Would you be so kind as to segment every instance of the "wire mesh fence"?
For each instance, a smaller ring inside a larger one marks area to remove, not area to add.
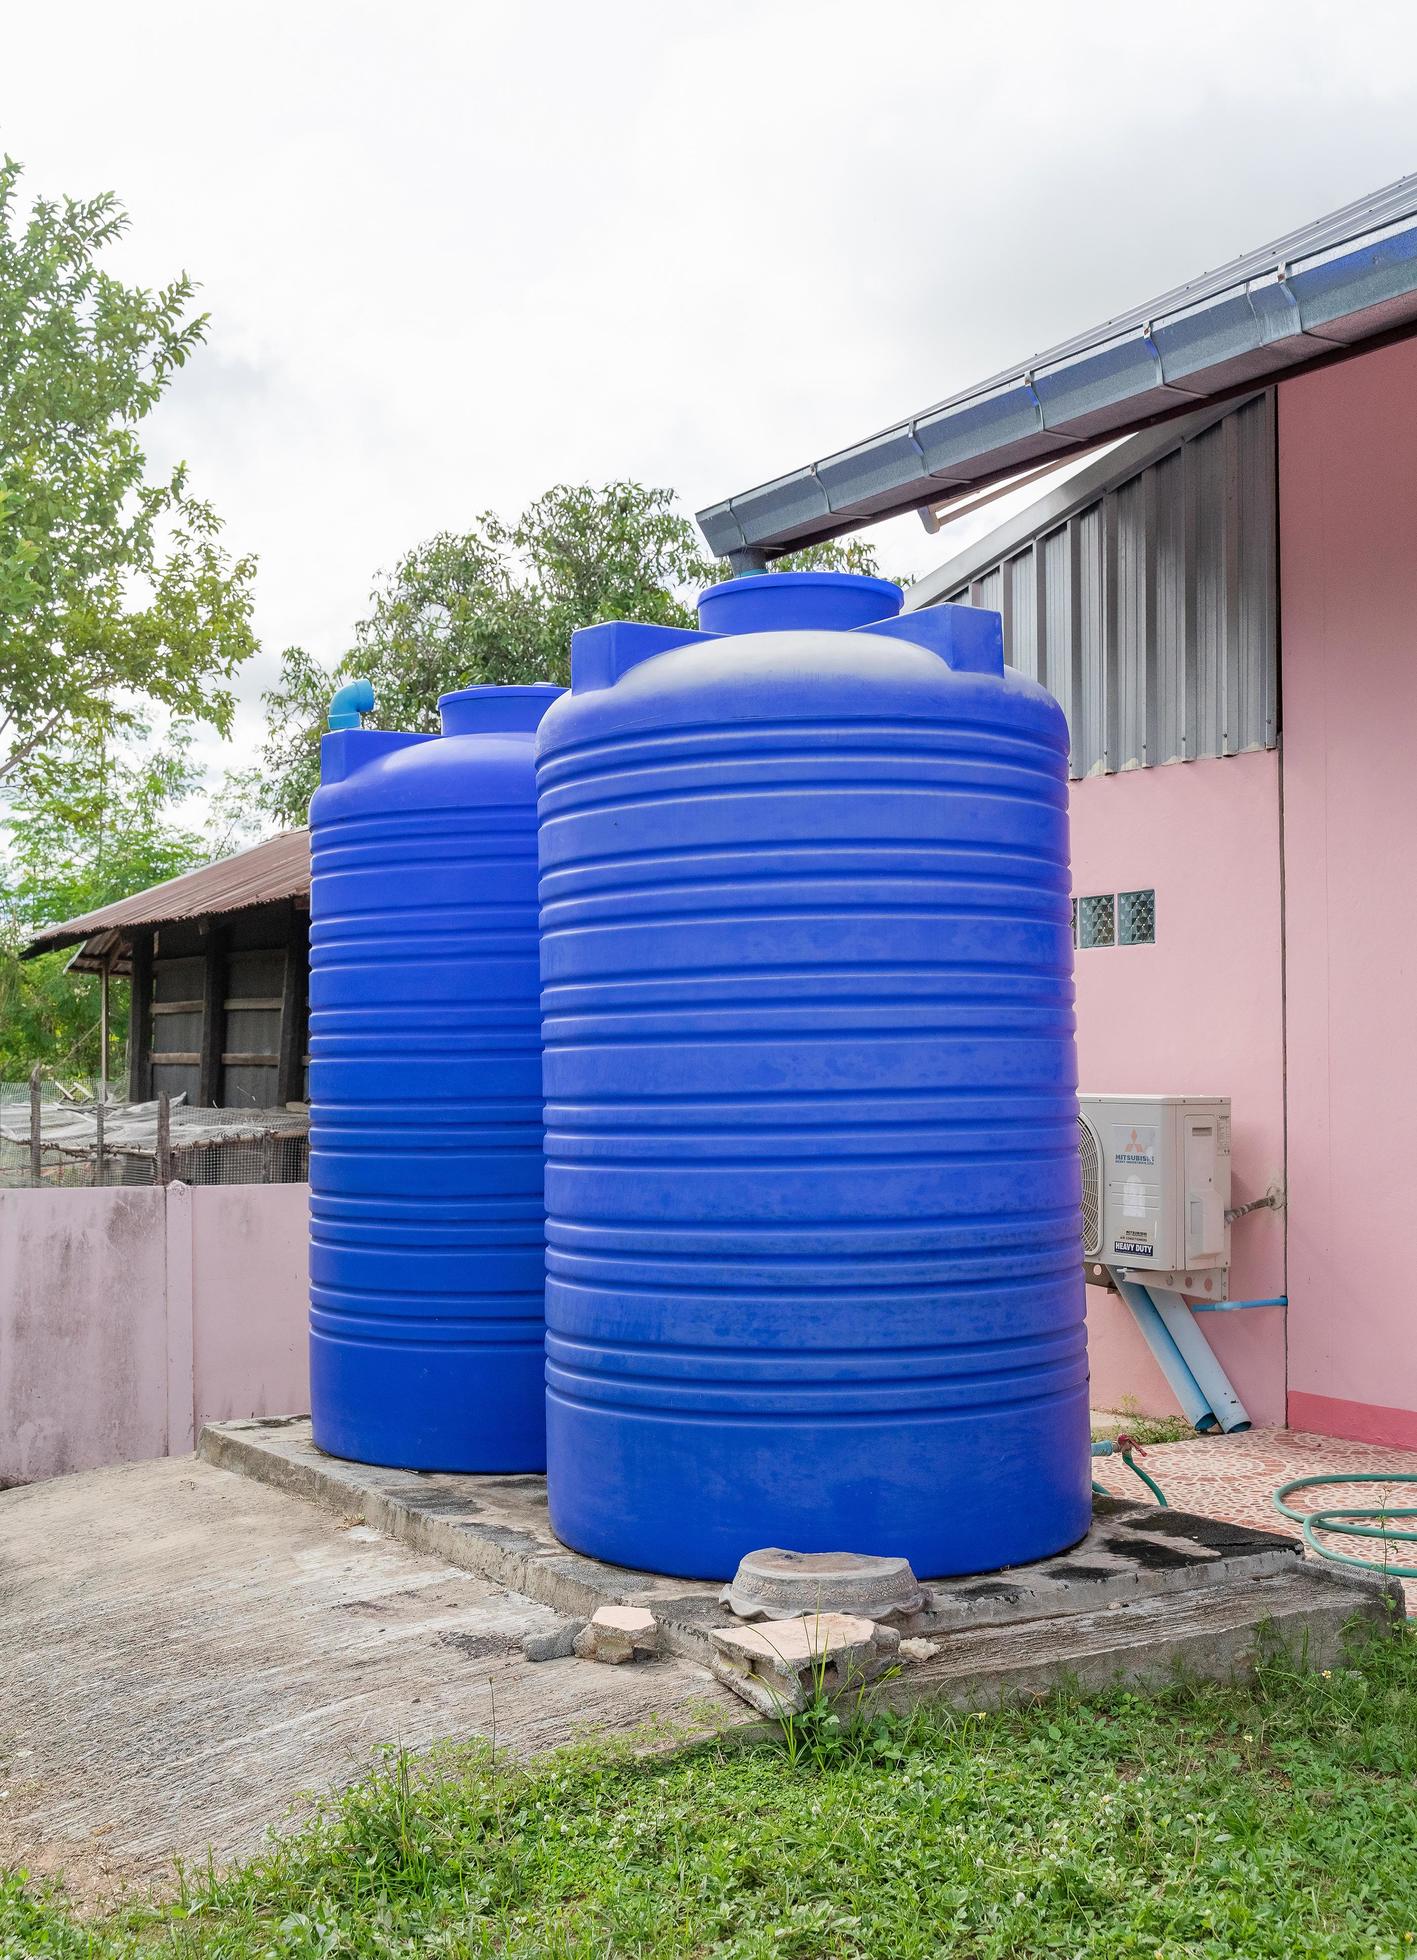
[[[214,1109],[189,1107],[180,1096],[139,1103],[99,1099],[97,1082],[81,1080],[0,1083],[0,1188],[78,1186],[302,1182],[308,1179],[308,1112],[290,1109]]]

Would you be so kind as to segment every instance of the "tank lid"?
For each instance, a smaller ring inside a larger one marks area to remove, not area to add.
[[[814,630],[847,631],[898,615],[904,600],[901,588],[890,581],[855,574],[831,572],[761,573],[724,582],[704,590],[697,601],[700,628],[725,636],[768,631]]]
[[[564,691],[558,685],[548,683],[524,685],[477,685],[441,696],[438,703],[443,736],[456,735],[534,732],[550,704]]]

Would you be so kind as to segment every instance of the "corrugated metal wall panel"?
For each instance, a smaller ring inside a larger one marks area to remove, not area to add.
[[[1016,650],[1014,664],[1030,678],[1038,679],[1037,621],[1036,616],[1036,583],[1034,571],[1034,552],[1031,548],[1009,560],[1006,571],[1010,591],[1014,641]]]
[[[1071,605],[1071,553],[1069,532],[1065,528],[1039,540],[1035,548],[1035,573],[1039,589],[1037,609],[1043,624],[1044,670],[1040,677],[1063,706],[1071,724],[1078,690]]]
[[[1157,461],[1115,482],[1069,518],[943,597],[1001,611],[1008,663],[1050,687],[1070,717],[1073,777],[1275,746],[1278,732],[1274,417],[1272,395],[1249,400]]]
[[[1068,526],[1073,552],[1071,575],[1071,628],[1076,640],[1080,676],[1078,717],[1073,726],[1072,772],[1076,776],[1092,774],[1107,768],[1107,707],[1104,658],[1103,504],[1099,503],[1080,513]]]

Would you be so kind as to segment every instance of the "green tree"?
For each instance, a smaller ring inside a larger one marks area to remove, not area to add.
[[[115,198],[37,200],[26,217],[18,205],[19,164],[0,161],[0,780],[10,783],[50,746],[61,748],[72,730],[116,731],[140,721],[143,700],[159,703],[181,718],[229,728],[233,700],[224,683],[255,647],[250,625],[253,558],[232,559],[219,543],[220,523],[211,506],[192,494],[185,464],[164,474],[152,472],[140,442],[140,426],[206,333],[207,316],[189,313],[195,287],[185,274],[156,292],[125,286],[99,263],[129,222]]]
[[[277,684],[265,693],[266,729],[259,767],[236,777],[226,795],[247,798],[286,826],[301,825],[318,778],[318,747],[330,694],[344,680],[367,677],[376,691],[372,725],[418,732],[436,731],[438,695],[478,683],[566,682],[571,632],[609,618],[692,627],[695,592],[730,575],[727,564],[706,557],[700,534],[666,490],[621,481],[602,487],[559,484],[534,501],[511,526],[487,512],[465,533],[442,532],[408,552],[373,588],[370,615],[355,628],[354,644],[332,673],[299,646],[285,649]],[[864,539],[855,538],[817,546],[774,563],[773,570],[826,569],[878,574],[874,550]]]
[[[0,1080],[20,1080],[37,1060],[58,1073],[96,1074],[99,1063],[99,981],[64,971],[71,952],[65,949],[22,962],[19,952],[39,927],[63,921],[184,872],[214,855],[208,842],[174,820],[174,810],[200,787],[202,772],[190,759],[191,730],[178,726],[162,744],[151,743],[141,725],[116,738],[89,726],[61,753],[47,747],[32,759],[4,824],[6,847],[0,866]],[[121,1026],[127,986],[114,988],[115,1025]]]

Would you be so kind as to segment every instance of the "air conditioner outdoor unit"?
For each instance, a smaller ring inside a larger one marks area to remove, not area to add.
[[[1082,1095],[1080,1099],[1079,1136],[1082,1175],[1084,1256],[1088,1262],[1133,1273],[1152,1285],[1222,1299],[1226,1298],[1230,1240],[1226,1214],[1231,1202],[1230,1099],[1174,1095],[1118,1096]]]

